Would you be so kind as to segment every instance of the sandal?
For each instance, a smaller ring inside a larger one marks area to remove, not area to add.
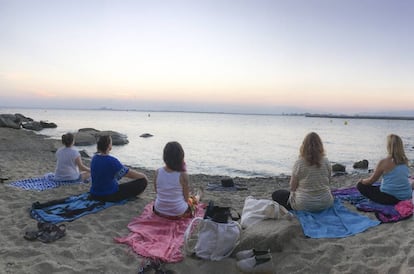
[[[38,222],[37,227],[38,227],[38,231],[26,231],[24,237],[26,240],[33,241],[37,239],[45,243],[49,243],[59,239],[66,235],[66,225],[62,224],[58,226],[54,224]]]
[[[24,237],[26,240],[33,241],[37,239],[42,233],[43,235],[43,231],[26,231]]]
[[[62,224],[58,226],[51,224],[54,226],[49,226],[45,229],[49,229],[47,230],[43,230],[43,233],[36,238],[44,243],[48,243],[53,242],[65,236],[66,232],[66,226],[63,224]]]

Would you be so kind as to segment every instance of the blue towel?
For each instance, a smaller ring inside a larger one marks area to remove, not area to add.
[[[53,188],[56,188],[60,186],[65,185],[77,183],[82,183],[81,177],[75,180],[73,180],[59,181],[54,179],[54,174],[52,173],[47,173],[42,177],[32,178],[19,180],[11,183],[7,185],[27,190],[33,190],[42,191]]]
[[[333,206],[320,212],[315,213],[303,211],[292,211],[298,218],[302,226],[305,235],[312,238],[341,238],[353,235],[364,231],[371,227],[378,226],[380,222],[354,212],[349,210],[336,198]]]
[[[93,200],[88,199],[90,193],[84,193],[82,194],[68,197],[63,199],[50,201],[51,202],[41,203],[37,202],[33,203],[30,212],[31,217],[35,219],[40,222],[57,223],[68,221],[72,221],[83,216],[88,214],[95,213],[111,206],[124,204],[129,200],[123,200],[119,202],[104,202]]]

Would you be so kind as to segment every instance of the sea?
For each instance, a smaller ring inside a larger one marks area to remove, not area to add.
[[[111,153],[123,163],[130,166],[154,170],[163,165],[162,154],[165,144],[170,141],[178,141],[184,147],[187,169],[190,174],[202,174],[249,178],[259,177],[285,176],[290,175],[292,167],[299,154],[299,148],[306,134],[313,131],[319,134],[323,141],[327,156],[331,162],[345,165],[347,173],[368,172],[353,169],[353,163],[365,159],[369,161],[369,169],[374,169],[378,161],[387,154],[386,147],[386,136],[391,133],[398,134],[403,140],[406,153],[411,162],[414,160],[414,120],[358,119],[307,117],[299,115],[263,115],[241,114],[211,113],[169,112],[101,109],[96,110],[40,109],[0,108],[0,113],[20,113],[37,121],[55,122],[59,126],[54,129],[43,129],[37,133],[59,140],[65,132],[75,132],[81,128],[94,128],[100,130],[112,130],[128,135],[129,144],[121,146],[114,146]],[[96,151],[95,145],[77,148],[87,151],[90,156]],[[139,136],[148,132],[153,137],[145,138]]]

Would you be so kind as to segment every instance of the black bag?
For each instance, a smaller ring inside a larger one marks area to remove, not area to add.
[[[230,207],[225,207],[215,206],[213,201],[209,201],[209,203],[207,207],[205,212],[204,219],[210,219],[215,222],[220,223],[228,223],[229,218],[230,219],[236,221],[240,219],[240,214]],[[233,217],[231,211],[232,213],[232,210],[236,212],[237,213],[237,217]]]

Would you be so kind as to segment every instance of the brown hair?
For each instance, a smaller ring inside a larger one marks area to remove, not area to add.
[[[97,142],[97,148],[98,152],[102,153],[106,153],[107,150],[111,142],[112,141],[111,136],[107,135],[102,135],[104,136],[100,136]]]
[[[399,136],[394,134],[391,134],[387,136],[387,150],[389,155],[393,160],[396,165],[403,164],[409,165],[408,164],[408,159],[405,154],[402,140]]]
[[[168,142],[165,146],[163,152],[163,159],[167,167],[175,171],[180,171],[178,172],[184,171],[184,151],[182,147],[178,142],[174,141],[172,142]]]
[[[70,147],[73,144],[74,140],[74,135],[71,133],[65,133],[67,134],[63,134],[61,137],[62,144],[66,146],[66,147]]]
[[[303,142],[300,148],[300,156],[305,159],[308,164],[312,166],[312,165],[316,165],[318,167],[322,166],[321,165],[321,160],[325,154],[325,153],[322,141],[318,134],[314,132],[310,132],[312,133],[307,134],[303,141]]]

